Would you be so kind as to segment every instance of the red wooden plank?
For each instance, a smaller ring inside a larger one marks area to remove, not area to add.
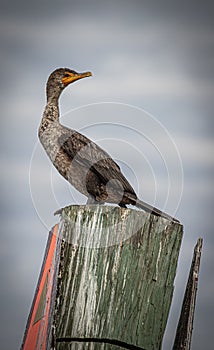
[[[56,264],[55,265],[57,243],[58,225],[55,225],[49,235],[44,258],[42,267],[38,283],[27,324],[24,338],[22,348],[22,350],[46,350],[46,346],[48,333],[49,320],[51,301],[51,297],[53,285],[53,281]]]

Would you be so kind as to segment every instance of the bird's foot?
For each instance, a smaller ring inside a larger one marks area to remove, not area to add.
[[[119,206],[122,208],[127,208],[126,204],[122,203],[119,203]]]

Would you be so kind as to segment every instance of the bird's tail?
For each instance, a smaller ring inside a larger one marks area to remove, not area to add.
[[[158,216],[162,217],[170,221],[178,222],[179,224],[179,220],[176,219],[164,212],[152,206],[145,202],[138,199],[136,199],[134,205],[139,208],[143,209],[145,211],[155,215]]]

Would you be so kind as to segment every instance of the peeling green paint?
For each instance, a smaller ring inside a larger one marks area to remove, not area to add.
[[[59,273],[61,277],[58,281],[57,285],[59,297],[56,304],[55,317],[55,338],[99,338],[115,339],[147,349],[160,349],[165,329],[172,298],[174,281],[183,229],[182,225],[140,211],[109,206],[93,206],[70,206],[63,209],[62,214],[62,256]],[[57,349],[119,349],[116,345],[105,344],[75,343],[57,343]]]

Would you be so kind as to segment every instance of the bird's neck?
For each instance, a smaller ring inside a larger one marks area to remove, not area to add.
[[[48,119],[49,121],[58,122],[59,122],[59,108],[58,99],[50,99],[52,98],[48,99],[43,115],[43,119]]]
[[[52,102],[57,104],[60,96],[62,92],[62,87],[58,86],[57,85],[52,83],[53,82],[48,82],[46,88],[47,103],[51,101],[52,101]]]
[[[47,101],[47,102],[43,116],[43,118],[46,118],[50,120],[57,121],[59,120],[59,98],[61,94],[62,90],[56,85],[51,83],[47,83],[46,91]]]
[[[43,116],[43,118],[53,121],[59,122],[59,99],[63,89],[58,86],[54,85],[55,84],[48,83],[46,89],[47,102]]]

